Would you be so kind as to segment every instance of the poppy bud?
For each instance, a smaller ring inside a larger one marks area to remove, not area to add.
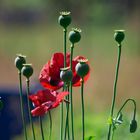
[[[81,33],[80,35],[81,31],[82,30],[75,28],[73,29],[71,29],[73,30],[69,32],[69,40],[70,40],[72,44],[79,42],[81,38]]]
[[[25,57],[27,57],[20,54],[16,56],[18,57],[15,58],[15,66],[18,68],[19,72],[22,68],[24,63],[25,65],[26,62]]]
[[[137,129],[137,122],[134,118],[130,123],[130,133],[134,133]]]
[[[70,70],[70,67],[65,67],[67,68],[62,68],[60,73],[60,77],[62,80],[63,81],[67,83],[70,83],[68,82],[72,81],[73,75],[72,70]]]
[[[24,64],[22,70],[22,74],[28,79],[33,73],[33,69],[31,65],[32,64]]]
[[[115,30],[114,39],[115,37],[115,40],[119,43],[117,44],[121,44],[121,43],[124,39],[125,37],[124,30]]]
[[[70,12],[60,12],[60,15],[58,19],[58,22],[62,27],[67,28],[67,26],[71,23],[71,19]]]
[[[0,96],[0,112],[2,110],[4,106],[2,101]]]
[[[76,65],[75,69],[78,75],[83,78],[83,77],[87,75],[89,71],[89,65],[87,64],[88,60],[86,59],[80,59],[78,64]]]

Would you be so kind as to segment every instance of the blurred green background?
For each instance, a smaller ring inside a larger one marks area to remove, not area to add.
[[[64,10],[71,11],[72,19],[72,23],[68,30],[70,31],[72,27],[77,27],[82,29],[82,41],[75,46],[74,56],[83,55],[89,59],[91,70],[90,80],[85,84],[85,100],[86,122],[86,136],[94,135],[96,140],[102,140],[106,139],[107,131],[107,119],[108,119],[111,102],[114,76],[115,72],[115,67],[117,56],[117,45],[113,38],[115,28],[116,29],[124,29],[126,36],[122,49],[122,55],[117,93],[116,109],[118,109],[127,98],[133,98],[137,100],[138,112],[137,117],[138,121],[140,110],[140,63],[140,15],[139,17],[140,9],[140,0],[129,1],[131,0],[86,0],[66,0],[26,0],[22,1],[16,0],[0,0],[0,60],[1,64],[0,69],[0,76],[2,80],[0,80],[0,87],[12,87],[17,86],[18,82],[17,75],[17,71],[14,65],[14,57],[19,53],[26,55],[28,62],[33,64],[34,70],[34,75],[31,80],[37,79],[42,66],[48,61],[53,53],[63,50],[63,30],[57,22],[59,12]],[[114,140],[140,140],[139,128],[135,134],[130,134],[128,126],[132,113],[133,113],[131,105],[124,110],[124,116],[125,120],[123,125],[116,131]],[[81,132],[80,115],[81,110],[80,105],[80,97],[79,88],[74,90],[74,99],[76,103],[74,104],[75,120],[76,140],[80,139]],[[53,140],[59,140],[59,108],[58,108],[53,111],[53,118],[54,122],[53,129]],[[46,131],[46,137],[49,132],[47,128],[49,123],[47,119],[44,125],[44,131]],[[40,132],[38,124],[36,124],[36,132],[39,136]],[[16,138],[21,139],[22,135]],[[68,41],[68,51],[70,44]]]

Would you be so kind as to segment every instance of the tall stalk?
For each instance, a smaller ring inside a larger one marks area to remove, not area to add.
[[[67,34],[67,28],[65,28],[63,29],[64,35],[64,49],[63,47],[64,55],[64,69],[66,66],[66,55],[67,51],[66,46]]]
[[[69,11],[64,11],[60,12],[60,15],[58,19],[58,23],[63,27],[64,39],[64,46],[63,44],[64,50],[63,48],[64,56],[64,69],[66,66],[66,51],[67,53],[66,48],[66,41],[67,37],[66,39],[67,31],[67,27],[70,25],[71,21],[71,16]],[[63,109],[64,111],[63,102],[61,105],[60,120],[60,140],[64,139],[63,138]],[[64,83],[63,90],[65,90],[65,85]]]
[[[49,113],[50,125],[50,129],[49,140],[51,140],[52,134],[52,118],[50,110],[48,113]]]
[[[114,110],[115,103],[116,99],[116,93],[118,92],[116,92],[118,77],[120,63],[121,53],[121,44],[119,44],[118,49],[119,47],[118,52],[118,57],[116,69],[115,78],[113,92],[113,96],[111,108],[110,115],[111,120],[113,118]],[[108,136],[108,140],[110,140],[112,127],[112,122],[110,125],[109,123]]]
[[[61,105],[61,109],[60,118],[60,124],[61,122],[60,129],[60,140],[64,139],[63,138],[63,126],[64,122],[63,124],[64,116],[64,105],[62,101]],[[64,54],[64,69],[66,66],[66,51],[67,53],[66,48],[66,39],[67,41],[66,37],[67,33],[67,29],[65,28],[63,29],[64,35],[64,43],[63,48],[64,46],[63,50]],[[64,91],[65,89],[65,83],[63,89]]]
[[[66,110],[67,108],[66,116],[65,129],[64,136],[64,140],[66,140],[66,135],[68,132],[68,140],[70,140],[69,129],[69,104],[70,103],[66,103]],[[66,100],[69,102],[69,95],[67,95]],[[69,86],[68,84],[67,90],[69,93]]]
[[[82,77],[81,86],[81,101],[82,105],[81,103],[82,111],[82,140],[86,139],[85,138],[85,122],[84,109],[84,95],[83,97],[84,89],[84,79]]]
[[[27,135],[26,125],[25,121],[25,117],[23,116],[25,116],[23,106],[23,95],[22,86],[22,82],[21,71],[18,72],[19,76],[19,84],[20,98],[20,102],[21,112],[23,125],[24,133],[25,140],[28,140]]]
[[[29,86],[30,82],[29,77],[26,81],[27,87],[27,102],[29,115],[29,118],[31,125],[33,137],[33,140],[36,140],[35,135],[34,126],[31,114],[31,111],[29,99],[28,97],[30,92],[30,84]]]
[[[73,117],[74,119],[73,112],[73,96],[72,91],[73,93],[72,84],[72,80],[70,83],[70,102],[71,116],[71,128],[72,136],[72,140],[74,140],[74,120]],[[70,68],[72,71],[72,64],[73,54],[74,44],[72,44],[70,50],[71,50],[70,61]]]
[[[42,140],[45,140],[44,135],[43,129],[42,118],[43,117],[39,116],[40,129],[41,130]]]

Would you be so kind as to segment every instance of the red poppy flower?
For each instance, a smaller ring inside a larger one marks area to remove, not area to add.
[[[64,84],[62,80],[60,78],[60,69],[64,67],[64,57],[63,53],[56,53],[52,56],[51,60],[46,63],[48,64],[45,64],[40,73],[39,79],[41,84],[46,88],[54,90],[61,89],[59,88],[63,87],[63,83]],[[82,79],[76,74],[75,67],[78,62],[79,59],[86,59],[82,56],[77,56],[77,57],[73,59],[72,63],[73,67],[72,66],[73,76],[73,81],[72,79],[73,86],[80,86],[81,84],[80,80]],[[70,54],[67,54],[67,60],[66,58],[67,62],[66,63],[68,67],[70,64]],[[86,82],[89,76],[89,72],[84,78],[85,83]]]
[[[51,91],[47,89],[45,90],[41,90],[39,91],[35,94],[29,96],[29,98],[32,102],[35,107],[31,112],[33,116],[41,116],[48,112],[50,110],[57,107],[64,99],[65,96],[69,94],[68,92],[61,92],[59,93],[55,91]]]

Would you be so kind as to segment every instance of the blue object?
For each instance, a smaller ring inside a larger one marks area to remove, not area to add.
[[[0,95],[1,99],[3,102],[4,106],[2,110],[0,112],[0,140],[12,140],[12,137],[19,135],[23,133],[23,128],[21,112],[20,107],[20,99],[18,87],[16,88],[0,88]],[[26,90],[25,89],[23,90],[24,110],[26,123],[30,122],[29,121],[28,113],[27,102]],[[34,84],[34,88],[32,85],[31,93],[35,93],[38,89],[42,89],[42,87],[38,84]],[[34,119],[36,119],[35,117]]]

